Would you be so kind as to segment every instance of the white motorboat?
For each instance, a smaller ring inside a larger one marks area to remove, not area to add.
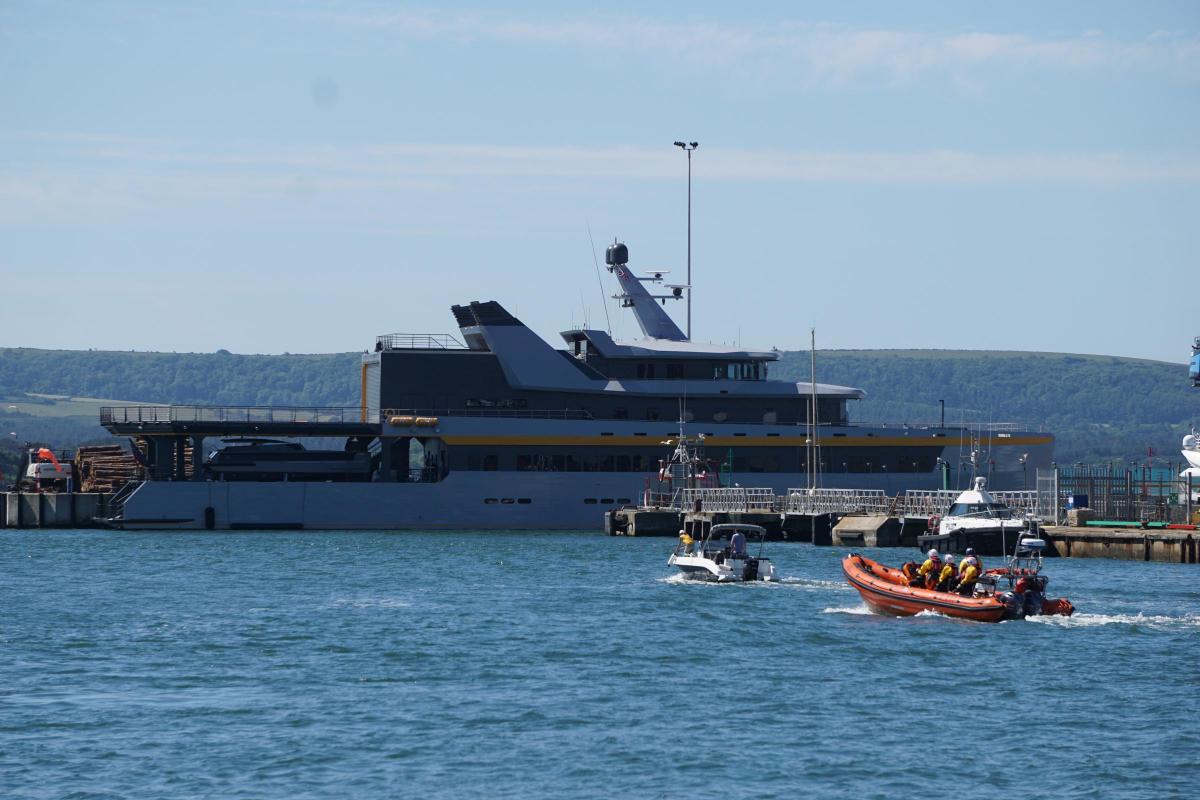
[[[775,577],[774,568],[770,560],[761,555],[766,534],[765,528],[748,524],[720,524],[712,526],[705,538],[689,543],[688,539],[682,538],[668,561],[668,565],[677,567],[686,579],[716,582],[774,581]],[[757,538],[759,544],[757,555],[751,555],[749,544]]]
[[[1001,553],[1006,549],[1005,541],[1015,541],[1016,535],[1028,526],[1022,515],[1014,513],[1013,509],[999,501],[986,490],[986,477],[975,477],[973,488],[960,494],[945,516],[938,520],[936,530],[939,535],[965,533],[977,535],[998,534],[1001,542]]]
[[[1188,485],[1191,486],[1192,497],[1191,501],[1193,505],[1200,504],[1200,439],[1194,429],[1183,438],[1181,452],[1189,466],[1181,472],[1179,476],[1181,485],[1180,500],[1185,503],[1187,502],[1186,494]]]

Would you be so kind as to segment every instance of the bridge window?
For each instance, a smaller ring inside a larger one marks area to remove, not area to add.
[[[684,377],[683,364],[679,363],[670,363],[666,365],[667,374],[666,375],[667,379],[681,379]]]

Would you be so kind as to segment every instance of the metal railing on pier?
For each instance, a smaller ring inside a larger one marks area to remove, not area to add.
[[[787,513],[807,515],[817,515],[841,513],[850,513],[858,511],[869,513],[887,514],[892,501],[883,490],[809,488],[790,488],[783,504],[783,511]]]
[[[720,512],[777,512],[778,507],[773,489],[764,488],[724,487],[717,488],[679,489],[673,499],[673,507],[683,511]]]

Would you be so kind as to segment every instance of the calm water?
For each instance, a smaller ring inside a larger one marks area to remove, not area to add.
[[[1067,560],[1050,562],[1051,594],[1067,595],[1081,611],[1075,618],[986,625],[930,616],[897,620],[869,615],[841,580],[838,550],[783,544],[767,547],[785,581],[777,585],[715,586],[676,583],[664,565],[670,541],[610,539],[596,534],[418,533],[215,533],[9,532],[0,536],[0,794],[7,798],[178,797],[920,797],[1196,797],[1200,771],[1200,570],[1193,566]],[[873,556],[896,563],[910,551],[876,551]]]

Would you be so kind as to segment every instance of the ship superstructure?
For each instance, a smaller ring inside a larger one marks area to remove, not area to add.
[[[362,400],[358,409],[106,409],[102,422],[114,433],[137,437],[151,477],[119,498],[115,523],[128,527],[467,528],[598,528],[606,508],[634,502],[658,473],[683,423],[687,435],[703,436],[710,457],[720,463],[726,480],[785,492],[821,475],[826,485],[847,488],[933,488],[941,485],[943,469],[955,470],[967,430],[937,426],[887,427],[851,425],[847,405],[865,394],[857,388],[780,380],[770,375],[779,353],[689,341],[660,306],[683,287],[655,296],[643,285],[661,283],[661,274],[639,279],[629,271],[626,246],[615,243],[608,251],[609,268],[621,286],[620,303],[633,311],[646,338],[622,342],[601,329],[563,330],[561,348],[552,347],[495,300],[452,306],[459,331],[449,335],[381,335],[361,363]],[[993,485],[1019,485],[1028,467],[1049,466],[1053,437],[1011,429],[992,431],[988,470]],[[254,437],[342,436],[344,458]],[[237,456],[204,453],[206,438],[240,436]],[[815,400],[820,448],[809,446]],[[254,464],[264,464],[261,481],[253,473]]]

